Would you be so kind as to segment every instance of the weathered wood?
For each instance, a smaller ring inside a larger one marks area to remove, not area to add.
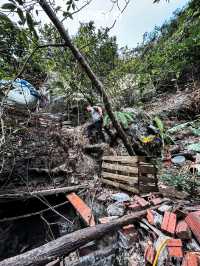
[[[120,181],[124,183],[127,183],[131,185],[138,182],[138,176],[128,176],[116,174],[112,173],[106,172],[103,171],[101,175],[106,179],[112,179]]]
[[[81,189],[86,188],[86,186],[84,185],[78,185],[76,186],[64,187],[52,189],[36,191],[31,192],[23,191],[17,192],[13,191],[12,194],[10,190],[9,193],[5,194],[0,194],[0,199],[11,198],[28,198],[36,196],[46,196],[56,194],[71,192],[77,191]]]
[[[135,193],[139,193],[138,189],[131,186],[126,185],[119,183],[109,180],[103,178],[101,179],[103,183],[114,187],[117,188],[119,188],[123,190],[129,191]]]
[[[150,183],[152,184],[153,182],[155,186],[155,177],[151,176],[152,177],[146,176],[140,176],[139,178],[139,182],[143,183],[141,182]]]
[[[157,172],[156,166],[155,168],[153,165],[145,163],[140,163],[139,166],[139,170],[141,174],[156,174]]]
[[[105,224],[100,224],[96,226],[86,228],[63,236],[44,245],[24,253],[17,256],[6,259],[0,262],[0,266],[23,266],[42,265],[62,256],[67,255],[71,252],[91,241],[95,239],[101,238],[104,234],[110,233],[117,230],[123,226],[127,225],[134,222],[139,219],[143,218],[146,214],[146,210],[136,212],[130,215],[127,215],[121,218],[117,219]]]
[[[139,157],[137,156],[103,156],[102,160],[104,161],[115,162],[127,163],[134,164],[136,165],[137,161],[138,163]]]
[[[123,172],[127,173],[138,174],[138,167],[124,166],[125,165],[115,164],[111,164],[103,162],[102,167],[104,169],[112,170],[117,171]]]

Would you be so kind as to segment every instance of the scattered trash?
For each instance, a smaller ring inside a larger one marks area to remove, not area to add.
[[[14,81],[10,80],[6,81],[7,80],[1,80],[0,83],[0,88],[5,88],[6,86],[6,92],[5,94],[6,98],[6,102],[7,104],[12,106],[31,109],[35,108],[37,104],[39,99],[41,99],[41,95],[39,93],[28,81],[21,79],[17,79]]]
[[[171,161],[175,164],[179,165],[183,165],[185,162],[185,157],[183,156],[176,156],[172,158]]]
[[[119,202],[115,203],[114,203],[108,206],[107,208],[107,212],[109,216],[123,216],[124,212],[125,212],[125,208],[123,204],[121,203],[117,203]]]
[[[124,193],[115,193],[117,194],[112,194],[111,197],[112,199],[118,202],[123,202],[130,201],[130,198],[128,194]]]

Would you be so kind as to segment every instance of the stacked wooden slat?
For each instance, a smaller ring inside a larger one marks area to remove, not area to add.
[[[101,173],[103,183],[109,185],[125,190],[136,193],[141,192],[139,191],[146,192],[153,191],[157,190],[157,175],[156,177],[157,169],[152,164],[147,161],[145,157],[137,156],[104,156],[102,159],[102,175]]]

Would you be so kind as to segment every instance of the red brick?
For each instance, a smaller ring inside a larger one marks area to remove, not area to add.
[[[200,243],[200,212],[198,211],[194,212],[189,213],[185,219],[186,222],[192,231],[199,243]]]
[[[191,232],[189,227],[187,223],[183,220],[179,222],[178,223],[176,229],[176,234],[178,238],[183,239],[191,239]]]
[[[178,257],[182,258],[183,256],[182,241],[179,239],[172,239],[168,240],[167,246],[169,255],[171,257]]]
[[[140,206],[145,207],[149,206],[149,202],[147,201],[143,198],[137,195],[135,195],[133,199],[137,202]]]
[[[153,198],[155,199],[151,199],[151,203],[154,205],[158,205],[162,203],[162,199],[160,198]]]
[[[131,211],[136,211],[141,210],[141,206],[137,203],[133,203],[129,205],[128,208],[129,209],[133,210]]]
[[[161,229],[173,235],[175,232],[176,227],[176,223],[177,219],[176,214],[175,214],[171,212],[166,211],[164,214],[164,217],[162,222]]]
[[[122,232],[126,234],[134,233],[135,232],[135,228],[133,224],[128,224],[130,225],[124,226],[122,228]]]
[[[148,209],[147,212],[147,219],[149,223],[153,225],[154,223],[154,215],[151,209]]]
[[[85,222],[88,226],[95,226],[95,222],[94,217],[91,210],[79,196],[74,193],[71,193],[66,196],[69,201],[80,215]]]
[[[151,264],[153,264],[156,254],[156,251],[152,244],[148,244],[146,248],[145,249],[144,257],[146,262],[147,262]]]
[[[191,252],[188,252],[185,256],[182,263],[182,266],[197,266],[199,265],[199,261],[198,257],[195,253]]]

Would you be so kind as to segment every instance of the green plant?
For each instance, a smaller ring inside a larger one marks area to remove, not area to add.
[[[200,184],[199,180],[195,178],[195,177],[190,174],[181,174],[173,175],[169,174],[165,174],[160,177],[160,178],[166,185],[170,185],[175,187],[178,190],[184,190],[190,193],[192,193],[196,190],[197,186],[200,186]]]
[[[158,129],[159,129],[159,133],[162,141],[163,149],[164,147],[164,145],[167,144],[173,144],[174,142],[172,138],[166,133],[167,131],[165,129],[164,124],[160,118],[157,115],[154,119],[155,124]]]
[[[113,113],[115,114],[115,116],[118,121],[123,127],[125,129],[127,129],[130,123],[132,123],[134,121],[133,114],[129,112],[121,112],[117,111]],[[111,125],[111,121],[108,115],[106,114],[104,117],[103,126],[105,127],[109,127]]]

